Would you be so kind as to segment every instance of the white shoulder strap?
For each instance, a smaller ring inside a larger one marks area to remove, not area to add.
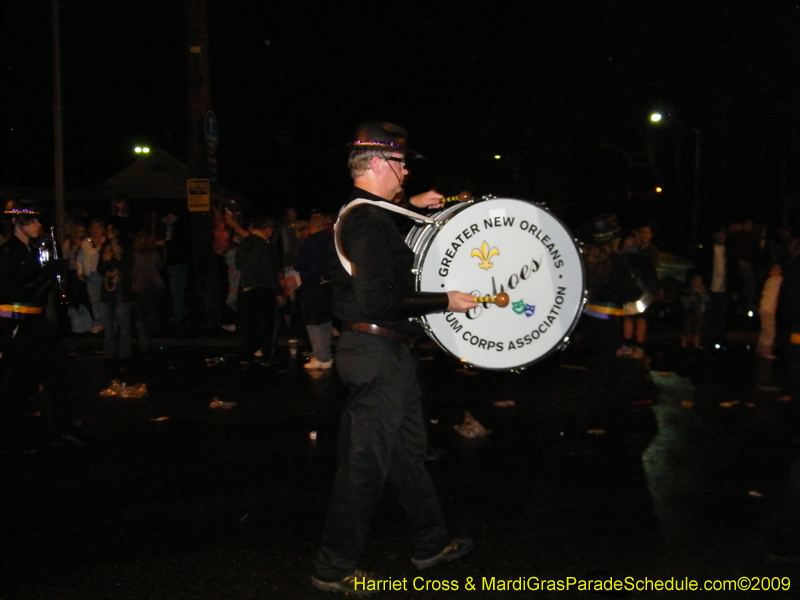
[[[421,215],[386,201],[374,201],[361,198],[358,198],[343,206],[338,215],[337,220],[334,226],[334,238],[336,251],[339,259],[342,265],[349,275],[352,275],[352,264],[343,253],[340,241],[340,228],[344,218],[350,210],[361,204],[369,204],[404,215],[418,222],[431,223],[436,223],[435,219]]]

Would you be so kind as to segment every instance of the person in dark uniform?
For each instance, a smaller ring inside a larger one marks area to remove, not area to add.
[[[727,244],[727,232],[724,226],[720,226],[712,234],[713,243],[703,245],[695,261],[698,272],[703,276],[703,280],[710,293],[710,299],[703,318],[702,344],[705,349],[719,349],[726,347],[726,334],[730,302],[738,301],[739,280],[738,276],[739,270],[736,262]]]
[[[248,228],[248,234],[242,241],[236,253],[235,262],[241,273],[238,307],[243,338],[242,363],[249,364],[261,362],[271,364],[274,359],[274,352],[277,308],[283,306],[284,300],[278,279],[278,257],[270,240],[274,231],[274,221],[269,217],[255,218]]]
[[[167,226],[165,239],[161,244],[164,248],[164,263],[166,267],[169,290],[172,301],[170,323],[183,323],[187,319],[186,296],[187,283],[192,254],[192,245],[190,224],[187,217],[183,216],[182,211],[175,209],[170,209],[162,218],[162,222]]]
[[[39,221],[40,211],[32,202],[25,200],[12,200],[5,205],[3,222],[8,239],[0,248],[0,370],[2,377],[0,384],[0,425],[2,429],[2,446],[4,450],[21,450],[18,428],[18,420],[25,399],[30,395],[34,395],[39,387],[46,402],[46,410],[52,430],[51,446],[82,446],[86,443],[77,437],[71,411],[66,382],[63,353],[59,350],[55,320],[45,318],[45,307],[62,265],[54,260],[41,265],[38,249],[33,244],[41,234],[42,227]]]
[[[642,293],[624,256],[619,251],[619,240],[620,227],[615,214],[606,214],[596,217],[592,223],[593,244],[586,245],[584,253],[586,266],[588,299],[581,324],[585,344],[589,351],[589,362],[584,391],[581,395],[570,438],[570,452],[574,454],[591,453],[588,430],[595,425],[597,416],[604,405],[611,405],[618,391],[619,378],[616,356],[623,334],[622,318],[624,314],[623,304],[638,300]]]
[[[437,293],[416,292],[412,270],[415,255],[405,244],[392,215],[384,206],[401,192],[406,174],[406,130],[391,123],[369,123],[360,127],[351,146],[349,165],[355,185],[349,200],[369,200],[341,213],[336,233],[341,260],[332,260],[333,315],[342,321],[342,331],[336,352],[337,373],[350,392],[340,422],[337,470],[319,550],[316,557],[312,585],[318,589],[361,595],[369,593],[364,584],[376,577],[354,568],[364,549],[371,520],[387,483],[407,515],[412,535],[414,565],[421,570],[463,556],[474,546],[470,538],[450,539],[440,504],[424,464],[426,447],[417,359],[411,349],[422,329],[408,318],[441,311],[464,312],[477,306],[472,295],[456,291]],[[440,207],[442,195],[432,191],[410,198],[410,204],[418,208]]]

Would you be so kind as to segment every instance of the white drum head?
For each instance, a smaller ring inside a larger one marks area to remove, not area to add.
[[[511,302],[504,308],[487,302],[466,313],[438,313],[425,316],[422,320],[430,336],[449,353],[474,366],[492,370],[508,370],[522,368],[536,362],[565,345],[582,311],[585,293],[584,270],[580,251],[573,237],[560,221],[548,211],[530,202],[512,199],[491,199],[467,205],[453,215],[448,208],[446,223],[426,237],[424,248],[417,248],[417,284],[420,291],[440,292],[458,290],[481,297],[507,293]],[[412,234],[417,243],[426,236]],[[427,224],[423,229],[436,228]]]

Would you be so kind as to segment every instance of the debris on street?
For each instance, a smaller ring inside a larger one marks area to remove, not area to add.
[[[142,398],[147,395],[147,386],[143,383],[139,383],[128,386],[124,381],[118,380],[112,380],[110,386],[104,390],[100,391],[98,395],[102,397]]]
[[[500,400],[502,401],[497,401],[493,402],[493,405],[499,407],[511,407],[515,406],[515,402],[512,400]]]
[[[483,425],[474,418],[469,411],[465,412],[465,417],[463,423],[459,425],[454,425],[454,429],[463,436],[469,438],[478,438],[483,437],[492,432],[486,429]]]
[[[236,406],[236,402],[225,402],[214,396],[210,404],[210,408],[219,408],[228,409]]]

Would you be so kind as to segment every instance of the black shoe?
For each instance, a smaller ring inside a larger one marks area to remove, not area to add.
[[[430,568],[442,562],[448,562],[459,558],[470,552],[474,546],[474,541],[470,538],[454,538],[446,547],[437,554],[427,559],[416,559],[412,558],[411,561],[417,568],[421,570]]]
[[[425,462],[434,462],[442,459],[447,456],[447,451],[441,448],[429,447],[426,452],[424,459]]]
[[[263,362],[262,360],[259,356],[258,358],[243,359],[239,361],[239,364],[245,366],[256,366],[264,363]]]
[[[373,589],[365,589],[367,582],[380,581],[379,577],[361,570],[355,570],[352,574],[348,575],[342,579],[337,581],[324,581],[313,576],[311,578],[312,585],[317,589],[329,592],[340,592],[347,595],[362,596],[368,596],[379,590]]]
[[[279,367],[285,364],[282,360],[276,359],[272,359],[268,360],[262,360],[259,364],[263,367]]]
[[[0,456],[10,458],[24,458],[33,457],[37,456],[38,452],[37,448],[21,447],[15,447],[13,448],[8,448],[0,450]]]
[[[83,448],[89,445],[87,441],[79,437],[72,433],[63,433],[59,435],[48,444],[50,448]]]

